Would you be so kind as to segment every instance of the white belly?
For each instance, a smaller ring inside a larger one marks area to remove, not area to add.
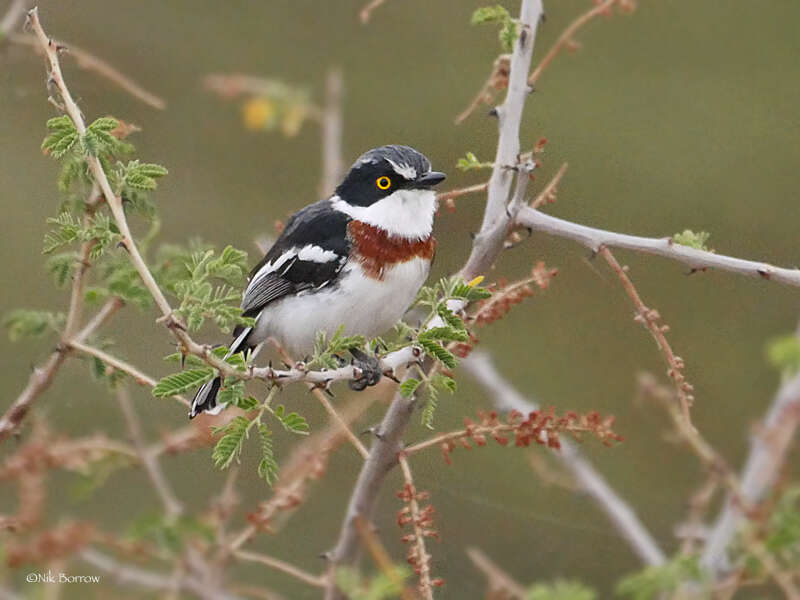
[[[253,341],[260,341],[274,336],[293,357],[301,357],[311,354],[318,331],[325,331],[330,339],[340,326],[344,326],[344,333],[352,335],[360,334],[370,338],[384,333],[399,321],[412,303],[429,273],[430,261],[420,258],[416,258],[387,268],[381,281],[365,276],[359,264],[349,264],[344,268],[338,285],[315,292],[288,297],[268,305],[258,320],[253,337]]]

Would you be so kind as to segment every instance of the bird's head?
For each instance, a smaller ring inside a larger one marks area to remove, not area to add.
[[[336,188],[336,195],[343,201],[352,206],[368,207],[399,192],[398,198],[410,199],[416,196],[427,197],[432,195],[431,188],[445,179],[445,173],[431,171],[430,161],[422,154],[411,147],[400,145],[388,145],[369,150],[356,160],[340,185]]]

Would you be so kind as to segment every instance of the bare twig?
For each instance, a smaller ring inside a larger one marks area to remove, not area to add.
[[[342,100],[344,84],[341,70],[337,68],[330,68],[327,73],[325,87],[325,101],[322,111],[321,125],[322,169],[322,177],[319,190],[322,197],[326,197],[332,194],[342,174],[344,168],[342,144],[343,136]]]
[[[137,384],[153,387],[157,384],[157,381],[148,375],[142,372],[135,367],[119,359],[100,349],[81,342],[76,340],[72,340],[68,342],[68,346],[73,349],[98,359],[107,365],[132,377]]]
[[[667,374],[674,383],[681,407],[682,415],[688,425],[693,428],[691,424],[690,407],[695,399],[692,394],[693,388],[686,379],[683,372],[684,366],[683,360],[674,353],[665,335],[667,327],[661,324],[659,312],[649,308],[645,305],[624,268],[620,266],[616,259],[609,249],[601,246],[599,252],[608,263],[617,275],[626,292],[631,299],[636,309],[636,320],[642,324],[652,335],[668,366]]]
[[[487,190],[488,186],[488,183],[481,183],[461,188],[438,193],[436,198],[441,202],[448,202],[463,195],[482,192]]]
[[[80,558],[87,563],[111,576],[117,584],[124,586],[133,585],[149,589],[171,592],[175,587],[192,592],[197,596],[206,600],[237,600],[236,596],[211,588],[205,587],[202,580],[189,575],[176,579],[173,575],[156,573],[135,566],[122,563],[92,548],[86,548],[80,552]]]
[[[369,521],[360,516],[355,519],[354,524],[362,543],[367,549],[378,567],[393,583],[397,588],[401,590],[401,596],[402,600],[415,600],[418,596],[410,589],[404,586],[403,582],[396,569],[388,552]]]
[[[470,103],[467,108],[458,115],[455,120],[456,125],[461,123],[483,104],[488,104],[492,102],[494,98],[494,93],[506,88],[508,84],[510,61],[511,56],[508,54],[502,54],[496,58],[489,76],[479,91]]]
[[[638,517],[629,503],[616,492],[584,456],[577,446],[563,439],[561,450],[553,455],[558,460],[570,471],[581,486],[595,501],[645,565],[660,565],[665,563],[665,556],[658,543]],[[482,385],[497,409],[506,411],[515,410],[525,414],[539,408],[537,404],[525,398],[501,376],[486,352],[476,351],[462,361],[461,366]]]
[[[167,107],[165,100],[145,89],[131,78],[117,70],[106,61],[77,46],[56,40],[52,41],[59,49],[63,49],[74,58],[78,66],[87,71],[93,72],[115,84],[131,95],[145,104],[159,110],[163,110]],[[29,46],[36,49],[40,48],[39,42],[35,36],[27,34],[13,34],[9,36],[9,41],[16,44]]]
[[[649,238],[617,233],[589,227],[554,217],[528,207],[523,207],[517,217],[517,225],[530,229],[573,240],[596,252],[603,246],[630,250],[663,256],[689,265],[693,271],[700,271],[708,268],[717,269],[794,286],[800,286],[800,269],[781,268],[766,263],[740,259],[694,248],[676,243],[670,238]]]
[[[12,0],[0,23],[0,43],[2,43],[9,34],[22,22],[28,7],[28,0]]]
[[[800,423],[800,373],[782,384],[773,399],[763,423],[754,432],[751,439],[750,451],[741,475],[741,493],[748,502],[756,504],[762,501],[772,488],[787,458],[789,449],[795,440],[795,433]],[[711,530],[702,555],[702,564],[712,572],[716,578],[722,577],[730,569],[727,550],[734,536],[746,517],[738,503],[729,498]]]
[[[124,416],[131,439],[154,489],[162,502],[166,514],[169,519],[174,519],[184,512],[182,505],[175,495],[168,481],[160,467],[157,457],[149,452],[145,443],[141,425],[131,402],[128,390],[124,385],[120,385],[117,390],[117,398]]]
[[[0,442],[9,437],[20,424],[39,395],[49,388],[58,370],[66,358],[70,347],[61,343],[43,366],[34,368],[24,389],[3,415],[0,419]],[[124,304],[119,298],[113,298],[107,302],[87,325],[75,335],[71,342],[76,341],[80,343],[92,334],[113,314]]]
[[[362,24],[366,24],[369,22],[372,12],[384,3],[387,0],[371,0],[368,4],[363,7],[359,14],[359,17]]]
[[[575,33],[587,23],[595,17],[604,14],[608,14],[613,6],[619,0],[604,0],[595,3],[595,6],[572,21],[569,25],[562,33],[528,78],[529,85],[534,86],[544,70],[553,60],[561,50],[573,43],[572,39]]]
[[[312,390],[330,417],[334,420],[350,443],[354,446],[365,461],[369,454],[365,446],[355,435],[349,427],[347,423],[336,410],[322,391],[312,387]]]
[[[326,579],[322,576],[314,575],[303,570],[291,564],[267,555],[240,550],[236,550],[232,555],[243,561],[258,563],[287,574],[309,585],[316,587],[324,587],[326,583]]]
[[[508,214],[507,205],[514,173],[506,167],[515,167],[519,149],[519,131],[523,105],[528,94],[527,77],[537,29],[543,10],[541,0],[523,0],[520,15],[520,34],[516,40],[511,62],[510,83],[504,104],[498,108],[499,128],[498,150],[489,184],[487,205],[481,230],[477,236],[469,260],[459,274],[467,282],[489,268],[501,251],[509,223],[513,221],[513,215]],[[402,439],[415,406],[415,400],[396,395],[377,430],[376,437],[353,490],[337,543],[330,555],[331,571],[344,564],[354,564],[358,555],[358,538],[354,524],[356,517],[369,518],[372,514],[386,474],[397,461],[397,454],[402,448]],[[329,600],[342,597],[332,577],[325,596]]]
[[[477,568],[486,575],[488,582],[489,593],[505,592],[511,595],[511,597],[520,600],[524,600],[528,595],[524,587],[515,580],[495,563],[478,548],[473,547],[467,549],[467,554],[475,566]]]
[[[566,172],[568,164],[565,161],[550,181],[531,203],[530,206],[535,209],[539,208],[542,205],[554,200],[558,185]]]

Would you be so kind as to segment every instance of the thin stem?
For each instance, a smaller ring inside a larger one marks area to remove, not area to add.
[[[140,422],[132,405],[128,391],[125,386],[119,385],[117,392],[117,397],[120,407],[125,419],[130,436],[153,487],[164,506],[166,514],[169,519],[174,519],[183,513],[182,503],[178,500],[162,470],[156,456],[150,453],[145,442]]]
[[[352,431],[344,420],[335,409],[328,399],[325,393],[316,387],[311,387],[311,390],[323,406],[328,414],[340,428],[348,440],[363,458],[366,460],[369,453],[364,445]]]
[[[666,327],[659,324],[660,314],[645,305],[629,277],[608,248],[602,247],[599,252],[611,267],[617,275],[623,287],[635,306],[637,315],[636,319],[651,333],[669,367],[668,374],[674,383],[681,407],[682,415],[687,424],[693,428],[691,424],[690,407],[694,399],[691,393],[693,389],[683,374],[684,362],[675,355],[665,335]]]
[[[326,584],[326,579],[322,576],[315,575],[301,569],[291,564],[276,558],[263,554],[240,550],[233,552],[233,556],[243,561],[254,562],[264,565],[289,575],[309,585],[316,587],[324,587]]]
[[[524,587],[520,584],[501,568],[479,549],[474,547],[467,549],[467,554],[477,569],[486,575],[490,592],[505,592],[517,600],[523,600],[529,596]]]
[[[543,72],[563,48],[570,44],[575,33],[587,23],[597,16],[608,12],[618,0],[605,0],[598,3],[592,8],[575,19],[569,25],[562,33],[533,71],[528,79],[528,85],[534,86]]]
[[[336,68],[330,68],[327,73],[325,87],[325,102],[322,109],[321,128],[322,138],[321,142],[322,154],[322,177],[319,190],[322,198],[330,196],[333,192],[344,168],[342,145],[343,135],[342,100],[344,85],[341,69]]]
[[[53,352],[43,366],[34,368],[26,386],[0,419],[0,442],[4,441],[15,431],[27,414],[34,402],[43,392],[49,388],[58,370],[66,359],[70,346],[61,343],[58,348]],[[81,342],[92,334],[112,315],[124,304],[119,298],[113,298],[107,302],[89,323],[77,333],[70,343],[76,341]]]
[[[61,41],[53,40],[59,49],[63,48],[70,55],[74,58],[79,67],[87,71],[93,72],[110,81],[138,100],[158,110],[163,110],[167,107],[164,99],[148,91],[128,76],[120,72],[107,62],[91,53],[72,44],[68,44]],[[37,38],[29,34],[11,34],[8,39],[11,43],[38,48],[39,44]]]

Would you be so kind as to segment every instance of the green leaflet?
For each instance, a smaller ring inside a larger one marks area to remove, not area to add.
[[[153,389],[152,394],[156,397],[168,397],[185,392],[201,385],[212,379],[214,372],[210,369],[192,369],[169,375],[161,379]]]

